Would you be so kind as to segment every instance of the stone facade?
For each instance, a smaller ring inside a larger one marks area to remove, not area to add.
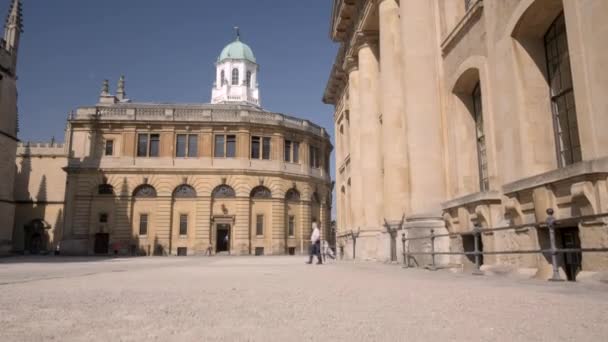
[[[67,141],[70,156],[67,167],[67,183],[64,232],[61,244],[62,252],[74,254],[199,254],[225,252],[233,254],[307,254],[312,218],[319,219],[324,236],[329,233],[331,193],[328,159],[332,146],[324,129],[304,120],[262,110],[256,107],[232,104],[198,105],[153,105],[118,102],[77,109],[69,119]]]
[[[15,220],[12,238],[12,251],[19,253],[47,253],[55,250],[60,243],[62,233],[64,216],[66,177],[64,169],[67,165],[67,147],[63,144],[58,144],[54,143],[18,143],[17,152],[14,199],[15,197]]]
[[[17,60],[20,38],[23,29],[20,0],[13,0],[11,6],[10,11],[5,25],[4,38],[0,40],[0,161],[0,180],[0,216],[3,220],[0,224],[0,255],[9,253],[12,248],[12,239],[11,235],[14,222],[15,204],[13,194],[13,188],[15,176],[15,164],[17,144],[17,133],[18,129],[17,116]]]
[[[257,65],[252,51],[238,39],[224,49],[216,65],[219,77],[232,67],[233,86],[252,93],[253,99],[228,93],[212,100],[212,104],[164,104],[134,103],[127,96],[124,76],[120,78],[115,95],[111,94],[108,80],[104,81],[97,105],[77,109],[69,114],[64,144],[46,143],[22,144],[16,149],[18,156],[7,179],[14,177],[16,163],[15,201],[8,201],[10,215],[17,213],[11,240],[13,252],[40,253],[59,250],[63,255],[188,255],[221,253],[267,255],[308,253],[312,219],[318,220],[323,239],[330,239],[332,185],[329,169],[329,157],[333,148],[326,130],[311,122],[261,108],[257,86]],[[236,68],[247,64],[251,69]]]
[[[338,233],[347,253],[353,240],[348,233],[359,229],[374,237],[360,249],[357,241],[357,257],[380,260],[390,258],[385,225],[404,228],[406,235],[417,235],[432,226],[435,232],[471,232],[474,226],[491,227],[544,222],[547,208],[555,208],[558,220],[608,212],[607,159],[608,99],[600,94],[608,90],[608,74],[600,62],[608,59],[608,47],[604,44],[608,13],[608,2],[601,0],[573,1],[549,0],[335,0],[331,25],[331,37],[341,45],[324,95],[324,102],[335,105]],[[546,248],[546,232],[532,228],[483,235],[483,248],[487,251]],[[506,256],[484,257],[485,267],[526,268],[541,278],[546,276],[550,265],[542,255]],[[577,241],[584,247],[604,247],[608,245],[605,220],[574,223],[565,239]],[[583,255],[578,271],[596,271],[608,268],[608,254],[589,253]],[[463,250],[468,243],[458,239],[445,239],[440,249]],[[470,267],[468,258],[445,257],[442,263]]]

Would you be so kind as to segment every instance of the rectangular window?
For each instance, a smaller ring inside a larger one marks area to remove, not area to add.
[[[268,160],[270,159],[271,139],[270,137],[266,137],[252,136],[251,141],[251,159],[261,159]]]
[[[291,141],[287,140],[285,140],[284,147],[284,161],[286,162],[290,162],[291,160],[291,154],[292,146]]]
[[[299,163],[299,142],[287,140],[285,140],[285,143],[284,158],[286,162]]]
[[[198,156],[198,135],[188,135],[188,154],[187,152],[188,157],[194,158]]]
[[[260,137],[255,137],[255,136],[251,138],[251,158],[254,159],[259,159],[260,157]]]
[[[215,151],[214,155],[216,158],[220,158],[225,157],[225,136],[223,135],[216,135],[215,138]]]
[[[145,157],[147,156],[148,144],[148,134],[139,134],[138,137],[138,143],[137,156],[140,157]]]
[[[482,97],[480,85],[478,82],[473,91],[473,106],[476,129],[476,134],[478,158],[479,177],[480,185],[480,192],[489,191],[489,180],[487,160],[487,156],[485,138],[483,123],[483,116]]]
[[[102,223],[107,223],[108,221],[108,214],[106,213],[103,213],[99,214],[99,222]]]
[[[288,227],[288,236],[291,237],[295,236],[295,217],[293,216],[289,216]]]
[[[270,160],[271,144],[271,138],[269,137],[265,137],[263,138],[262,155],[262,159],[266,160]]]
[[[255,255],[258,256],[263,256],[264,254],[264,247],[256,247],[255,250]]]
[[[138,134],[138,138],[137,155],[139,157],[159,157],[160,138],[160,134],[150,134],[144,133],[146,134]]]
[[[150,134],[150,142],[149,153],[149,157],[157,157],[159,156],[160,138],[159,134]]]
[[[215,157],[222,158],[220,157],[232,158],[236,157],[236,135],[215,135]]]
[[[256,218],[256,235],[259,236],[263,236],[264,234],[264,215],[257,215]]]
[[[299,151],[300,145],[299,147],[299,142],[293,142],[293,158],[292,162],[295,163],[299,163]]]
[[[193,157],[197,157],[198,151],[198,135],[178,134],[176,138],[176,158]]]
[[[187,235],[188,231],[188,215],[182,214],[180,215],[179,228],[179,234],[182,235]]]
[[[148,214],[140,214],[139,234],[140,235],[147,235],[148,231]]]
[[[113,154],[114,145],[114,141],[112,140],[106,140],[105,145],[105,156],[112,156]]]
[[[545,49],[554,125],[554,132],[555,136],[558,161],[558,166],[562,167],[582,161],[582,152],[577,120],[577,114],[575,101],[567,36],[566,24],[563,11],[550,26],[544,37]]]
[[[176,157],[181,158],[185,157],[187,148],[186,147],[186,143],[187,135],[183,134],[178,134],[176,138]]]
[[[232,158],[236,157],[236,136],[234,135],[227,135],[226,138],[227,143],[226,146],[226,157],[228,158]]]
[[[310,152],[309,157],[309,164],[311,168],[319,168],[320,166],[319,157],[319,148],[314,146],[310,146],[309,151]]]

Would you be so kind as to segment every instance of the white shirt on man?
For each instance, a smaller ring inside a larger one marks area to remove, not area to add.
[[[320,240],[320,232],[318,226],[316,222],[313,222],[312,225],[312,232],[310,240],[311,238],[311,243],[315,243]]]

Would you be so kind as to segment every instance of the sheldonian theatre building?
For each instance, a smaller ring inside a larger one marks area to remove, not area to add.
[[[264,110],[261,106],[258,84],[258,65],[251,49],[237,36],[236,40],[225,47],[216,61],[217,71],[210,104],[166,104],[136,103],[127,98],[124,78],[120,78],[115,95],[110,93],[108,82],[104,82],[97,105],[75,109],[69,116],[64,144],[47,143],[21,144],[17,148],[16,215],[12,243],[13,251],[35,253],[60,249],[62,254],[89,254],[188,255],[201,254],[266,255],[307,253],[312,219],[319,221],[324,238],[329,237],[332,186],[329,170],[329,158],[332,148],[327,130],[306,120]]]

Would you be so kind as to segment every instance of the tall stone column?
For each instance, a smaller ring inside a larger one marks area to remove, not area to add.
[[[379,86],[380,76],[378,52],[376,44],[372,37],[364,37],[364,42],[359,48],[358,54],[359,58],[360,85],[359,89],[360,121],[360,135],[356,138],[361,144],[360,151],[362,178],[362,196],[361,201],[365,215],[364,224],[365,230],[382,230],[382,217],[383,183],[382,167],[383,161],[381,148],[382,144],[380,119],[379,94]]]
[[[445,181],[444,145],[440,85],[440,45],[436,22],[435,1],[411,0],[400,0],[402,48],[404,112],[405,118],[405,134],[408,152],[410,177],[409,201],[410,211],[404,226],[407,237],[428,236],[433,229],[435,234],[447,233],[442,215],[441,202],[446,200],[447,191]],[[411,252],[430,252],[428,242],[421,240],[413,240],[409,246]],[[440,238],[435,240],[435,252],[449,252],[450,238]],[[422,264],[431,260],[422,257],[418,260]],[[437,262],[444,263],[445,259],[437,258]]]
[[[404,109],[406,124],[405,134],[407,142],[410,176],[410,205],[412,214],[427,214],[440,215],[441,210],[440,203],[445,200],[446,192],[444,169],[443,142],[438,60],[440,51],[437,32],[434,5],[434,1],[408,0],[400,0],[402,48],[403,80]]]
[[[356,59],[350,58],[347,63],[346,69],[349,76],[348,86],[351,133],[350,145],[351,175],[351,185],[352,191],[350,212],[346,214],[351,218],[351,226],[347,229],[356,229],[364,225],[364,214],[363,209],[364,203],[363,190],[362,186],[363,182],[362,173],[361,146],[360,131],[361,115],[359,107],[359,71]]]
[[[390,221],[400,220],[403,214],[409,214],[409,173],[407,141],[405,134],[405,123],[402,79],[403,75],[400,19],[399,14],[399,6],[395,0],[380,0],[379,7],[380,37],[379,42],[381,59],[380,64],[381,100],[383,152],[384,152],[383,207],[383,217]]]

